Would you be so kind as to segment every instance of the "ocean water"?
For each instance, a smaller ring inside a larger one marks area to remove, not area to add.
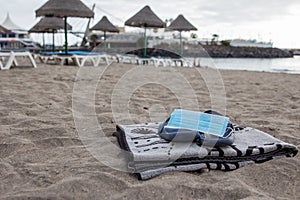
[[[294,58],[276,58],[268,59],[246,58],[212,58],[214,59],[208,58],[201,58],[200,61],[201,66],[204,66],[215,67],[219,69],[234,70],[239,70],[258,71],[263,72],[261,71],[270,72],[285,73],[296,74],[300,74],[300,56],[294,56]]]

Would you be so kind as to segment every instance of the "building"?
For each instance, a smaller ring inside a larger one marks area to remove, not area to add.
[[[0,31],[1,37],[14,38],[29,38],[28,31],[23,29],[14,23],[11,18],[9,14],[10,13],[8,13],[5,20],[4,21],[0,26]]]
[[[107,46],[106,51],[110,53],[122,52],[124,53],[138,48],[142,48],[143,44],[143,36],[142,34],[132,33],[121,33],[119,34],[109,34],[107,35],[106,44]],[[97,35],[97,40],[93,41],[91,40],[89,41],[92,46],[94,46],[93,51],[103,51],[104,49],[104,44],[103,35]]]
[[[37,44],[32,41],[29,37],[28,31],[20,27],[13,22],[8,13],[6,17],[6,18],[2,24],[0,26],[0,50],[3,51],[21,51],[25,50],[34,51],[38,51],[40,48]]]

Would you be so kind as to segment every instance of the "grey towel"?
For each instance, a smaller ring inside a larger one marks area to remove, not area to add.
[[[275,138],[264,132],[249,127],[243,128],[235,126],[234,137],[234,142],[232,145],[223,147],[211,147],[203,145],[201,146],[195,143],[190,143],[169,142],[159,137],[157,133],[159,123],[150,123],[148,124],[126,125],[117,125],[117,131],[115,135],[118,139],[119,144],[122,149],[129,151],[131,156],[128,161],[128,168],[134,172],[139,178],[143,180],[151,178],[166,172],[175,171],[194,171],[202,169],[211,169],[228,171],[237,169],[244,166],[256,163],[262,163],[274,159],[284,157],[292,157],[296,155],[298,151],[296,146],[284,142]]]

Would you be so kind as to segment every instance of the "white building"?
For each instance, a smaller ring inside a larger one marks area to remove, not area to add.
[[[28,38],[28,31],[23,29],[14,23],[11,18],[8,12],[6,18],[4,21],[0,26],[7,30],[5,32],[3,31],[0,33],[2,37],[6,37],[23,38]]]

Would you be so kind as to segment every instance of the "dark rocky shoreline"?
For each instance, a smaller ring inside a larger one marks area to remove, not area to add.
[[[184,45],[184,49],[183,54],[184,57],[201,57],[224,58],[286,58],[293,57],[293,53],[289,51],[276,48],[272,48],[250,47],[238,47],[219,45]],[[179,54],[179,45],[170,45],[165,44],[161,45],[158,45],[154,48],[159,49],[163,49]]]
[[[288,58],[293,57],[293,53],[287,50],[280,49],[276,48],[271,48],[249,47],[238,47],[219,45],[184,45],[183,57],[201,57],[224,58]],[[147,48],[147,57],[156,56],[178,58],[180,53],[179,54],[179,49],[180,49],[179,45],[168,45],[164,44],[162,45],[158,45],[153,48]],[[143,57],[143,48],[137,48],[132,47],[128,48],[124,47],[122,48],[111,48],[107,49],[107,53],[124,53],[137,55]],[[95,49],[92,51],[96,51],[99,49]]]
[[[291,52],[276,48],[269,48],[249,47],[234,47],[230,46],[230,47],[218,45],[205,45],[203,47],[211,57],[218,58],[284,58],[293,57],[293,55]]]

